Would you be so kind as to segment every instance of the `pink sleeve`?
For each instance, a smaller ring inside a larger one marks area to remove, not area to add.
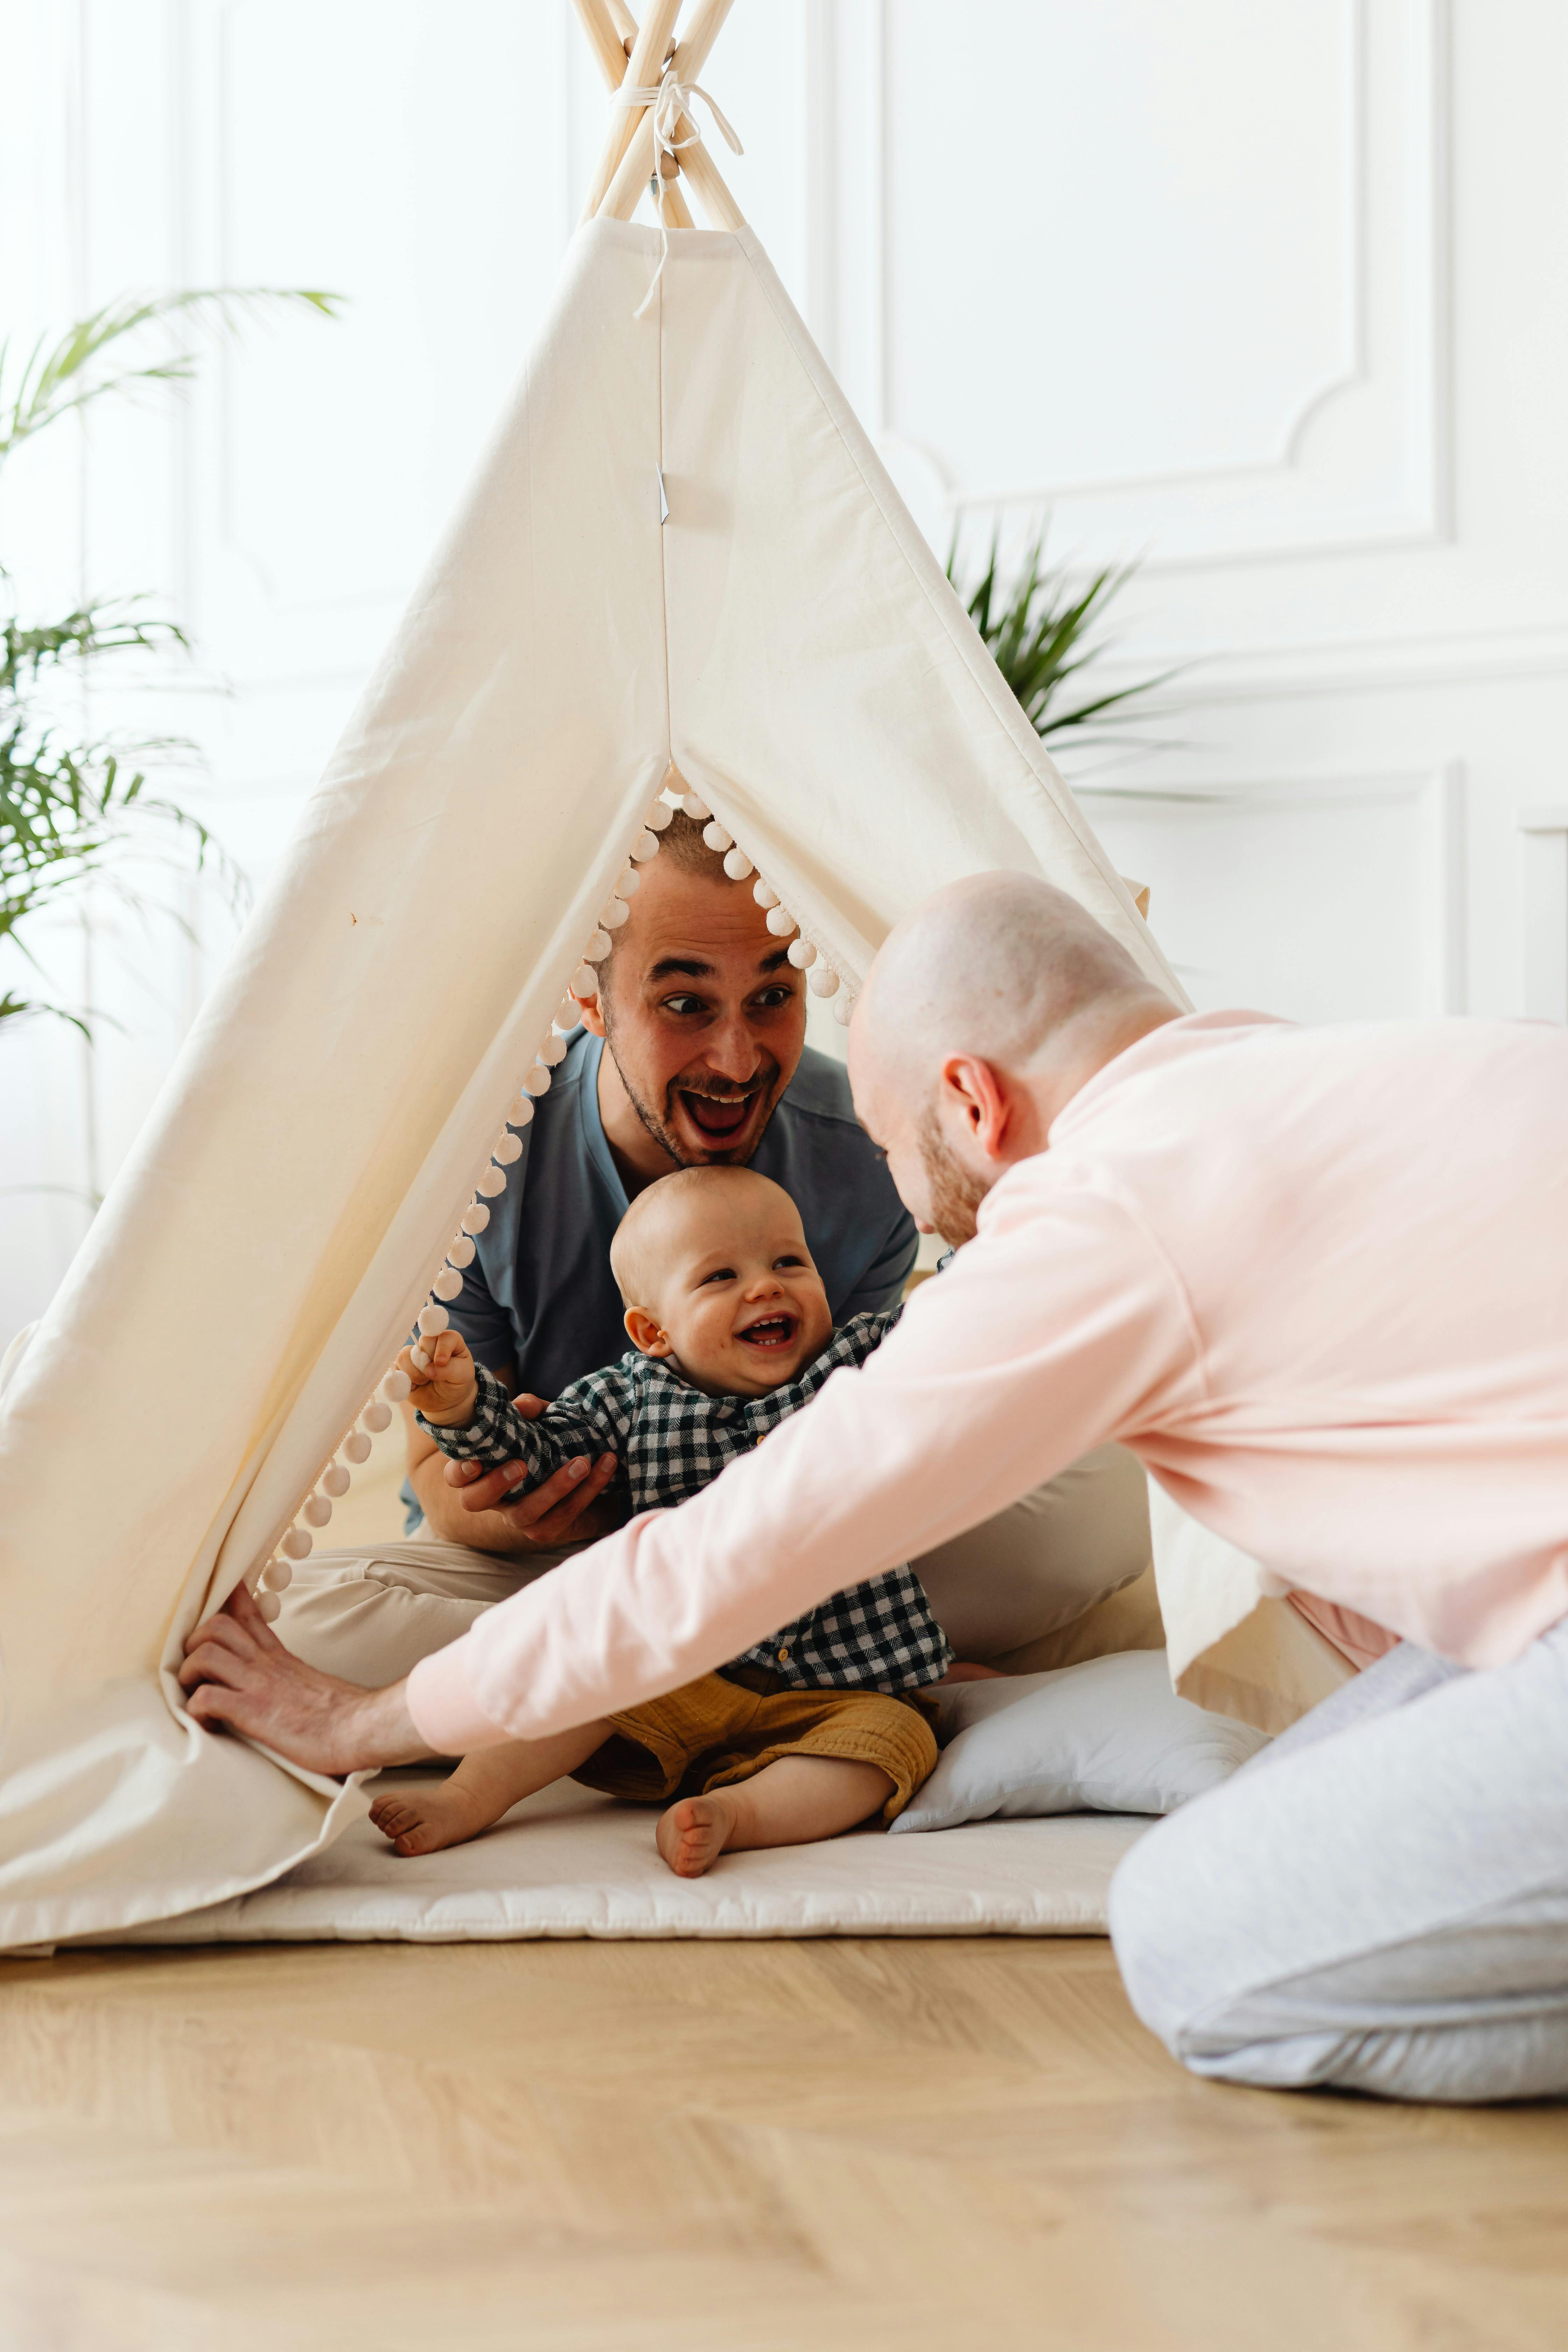
[[[1015,1171],[986,1206],[981,1234],[949,1271],[919,1288],[901,1323],[861,1370],[836,1372],[815,1402],[680,1509],[649,1512],[480,1617],[464,1639],[416,1670],[408,1698],[425,1738],[446,1748],[550,1735],[662,1694],[715,1667],[847,1585],[925,1551],[1006,1506],[1097,1444],[1198,1388],[1193,1344],[1180,1292],[1144,1234],[1119,1206],[1086,1188],[1032,1197]]]
[[[1309,1623],[1325,1637],[1358,1671],[1363,1671],[1397,1644],[1400,1637],[1365,1616],[1299,1590],[1286,1595],[1291,1606]]]
[[[467,1642],[460,1640],[416,1663],[405,1685],[405,1702],[421,1739],[440,1756],[461,1756],[472,1750],[505,1742],[511,1735],[479,1706],[467,1675]]]

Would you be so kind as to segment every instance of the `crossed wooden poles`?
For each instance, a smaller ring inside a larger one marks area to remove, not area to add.
[[[695,190],[709,218],[717,226],[733,230],[744,226],[743,216],[689,115],[682,113],[672,135],[681,142],[679,154],[657,156],[651,107],[615,109],[605,149],[589,190],[583,215],[630,219],[656,163],[664,177],[663,207],[668,226],[689,228],[695,226],[676,177],[682,173]],[[685,37],[677,43],[673,35],[683,0],[652,0],[640,28],[622,0],[574,0],[609,89],[655,87],[668,72],[681,84],[695,84],[733,0],[697,0]]]

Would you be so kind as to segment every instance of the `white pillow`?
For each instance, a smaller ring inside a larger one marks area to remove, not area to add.
[[[942,1734],[949,1741],[934,1770],[890,1827],[893,1833],[937,1830],[992,1818],[1048,1815],[1080,1811],[1160,1814],[1219,1784],[1267,1744],[1266,1735],[1230,1718],[1208,1713],[1173,1693],[1163,1650],[1112,1654],[1052,1672],[959,1684],[941,1692]]]

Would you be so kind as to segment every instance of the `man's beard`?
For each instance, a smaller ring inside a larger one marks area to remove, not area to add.
[[[678,1167],[697,1164],[733,1164],[754,1155],[782,1091],[780,1065],[770,1055],[765,1057],[752,1083],[742,1089],[727,1089],[679,1077],[668,1087],[662,1111],[647,1101],[615,1052],[614,1026],[606,1013],[605,1041],[628,1098],[647,1131]],[[701,1161],[695,1163],[681,1144],[672,1126],[673,1098],[679,1091],[723,1103],[760,1095],[765,1099],[765,1112],[745,1152],[720,1148],[705,1153]]]
[[[974,1237],[977,1228],[977,1211],[991,1187],[973,1175],[954,1155],[944,1138],[934,1108],[929,1105],[921,1111],[917,1134],[918,1148],[928,1187],[929,1217],[939,1234],[957,1248]]]

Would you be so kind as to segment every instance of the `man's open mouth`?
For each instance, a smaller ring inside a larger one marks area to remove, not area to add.
[[[755,1089],[735,1097],[721,1097],[680,1088],[679,1098],[693,1127],[710,1143],[721,1146],[733,1141],[746,1127],[757,1098]]]
[[[778,1314],[763,1318],[735,1332],[736,1339],[749,1345],[770,1350],[786,1349],[793,1342],[798,1327],[797,1318],[788,1314]]]

